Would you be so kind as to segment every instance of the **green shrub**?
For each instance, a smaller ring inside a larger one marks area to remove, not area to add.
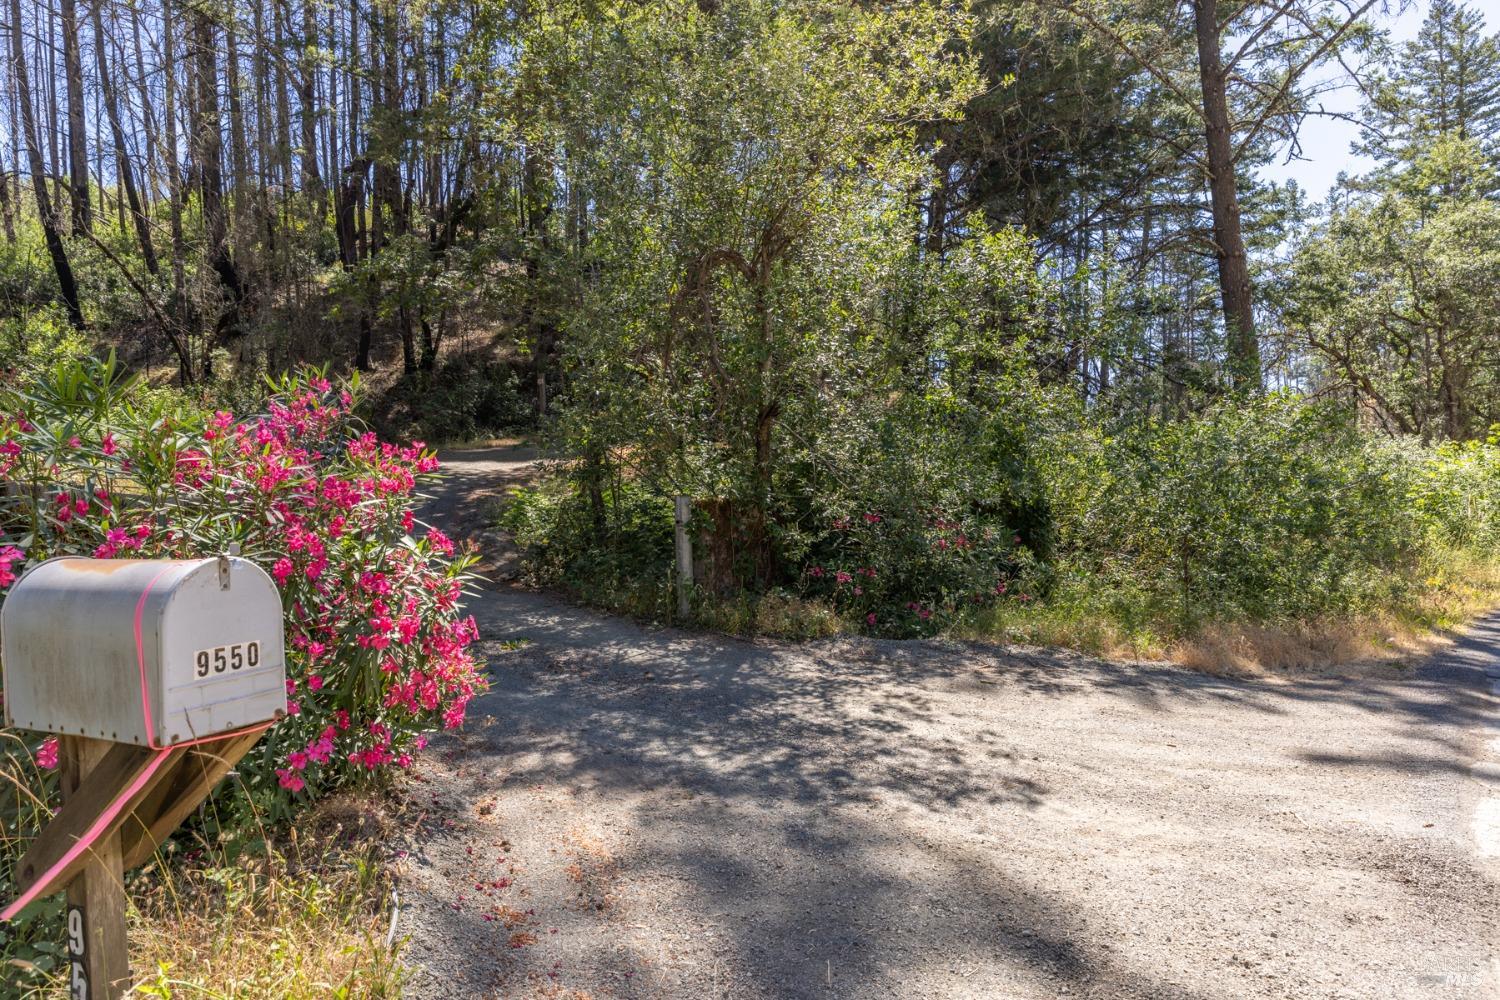
[[[1227,401],[1194,418],[1141,425],[1111,437],[1098,433],[1071,438],[1075,451],[1053,461],[1063,549],[1076,577],[1092,588],[1120,588],[1120,610],[1145,603],[1145,617],[1170,623],[1183,632],[1206,620],[1274,622],[1364,615],[1407,599],[1416,569],[1431,541],[1429,517],[1412,500],[1430,453],[1362,432],[1344,408],[1274,394],[1264,399]],[[1437,508],[1447,494],[1434,483],[1428,490],[1429,506]]]
[[[994,443],[1003,419],[951,400],[926,400],[885,416],[838,487],[809,499],[816,515],[779,536],[789,556],[798,555],[796,585],[803,595],[823,599],[859,628],[885,635],[929,634],[959,617],[1001,600],[1029,599],[1040,569],[1034,547],[1049,545],[1050,526],[1042,505],[1033,505],[1025,487],[1010,480],[1008,462],[1017,457],[1009,447]]]
[[[1410,504],[1435,542],[1455,548],[1493,551],[1500,550],[1500,428],[1495,428],[1487,441],[1446,442],[1433,449],[1412,448],[1407,460],[1417,465],[1409,487]]]
[[[534,488],[515,490],[500,519],[524,550],[527,573],[534,583],[562,588],[584,602],[646,617],[665,617],[671,606],[671,573],[673,562],[673,506],[670,498],[654,494],[629,480],[614,480],[592,493],[573,467],[573,475],[553,475]]]

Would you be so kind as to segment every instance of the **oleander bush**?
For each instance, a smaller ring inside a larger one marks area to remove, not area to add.
[[[66,553],[108,558],[184,558],[218,554],[234,544],[269,572],[283,592],[288,634],[288,712],[243,767],[251,792],[278,820],[294,799],[387,769],[405,767],[430,730],[460,725],[467,704],[484,683],[467,648],[477,635],[474,621],[460,614],[459,601],[471,562],[440,530],[416,525],[417,483],[437,471],[437,459],[419,443],[402,447],[380,441],[350,417],[359,383],[337,388],[315,371],[289,375],[273,382],[260,413],[207,412],[170,393],[150,392],[108,362],[62,362],[45,381],[6,387],[0,400],[0,479],[0,587],[9,587],[23,564]]]

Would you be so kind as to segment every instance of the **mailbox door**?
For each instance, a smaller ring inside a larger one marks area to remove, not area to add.
[[[179,743],[273,719],[286,708],[285,657],[280,593],[265,572],[248,560],[230,559],[227,590],[216,561],[207,562],[175,587],[163,611],[160,632],[159,675],[155,700],[161,709],[154,729],[158,745]]]

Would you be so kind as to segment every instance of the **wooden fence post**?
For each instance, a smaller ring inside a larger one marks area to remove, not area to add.
[[[689,497],[677,496],[674,501],[675,512],[676,585],[678,618],[685,620],[690,615],[690,590],[693,580],[692,547],[688,529],[691,516],[691,502]]]
[[[91,849],[84,869],[70,881],[66,889],[67,945],[70,965],[69,1000],[119,1000],[130,985],[125,915],[126,904],[120,834],[116,831],[100,839]],[[65,737],[64,797],[79,786],[114,744],[107,741],[82,737]]]

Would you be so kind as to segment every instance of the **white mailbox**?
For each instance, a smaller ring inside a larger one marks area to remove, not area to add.
[[[249,560],[224,556],[197,560],[145,560],[60,557],[31,567],[13,586],[0,609],[0,662],[7,724],[39,731],[86,736],[158,748],[192,741],[273,720],[286,708],[284,639],[281,600],[276,586],[265,572]]]

